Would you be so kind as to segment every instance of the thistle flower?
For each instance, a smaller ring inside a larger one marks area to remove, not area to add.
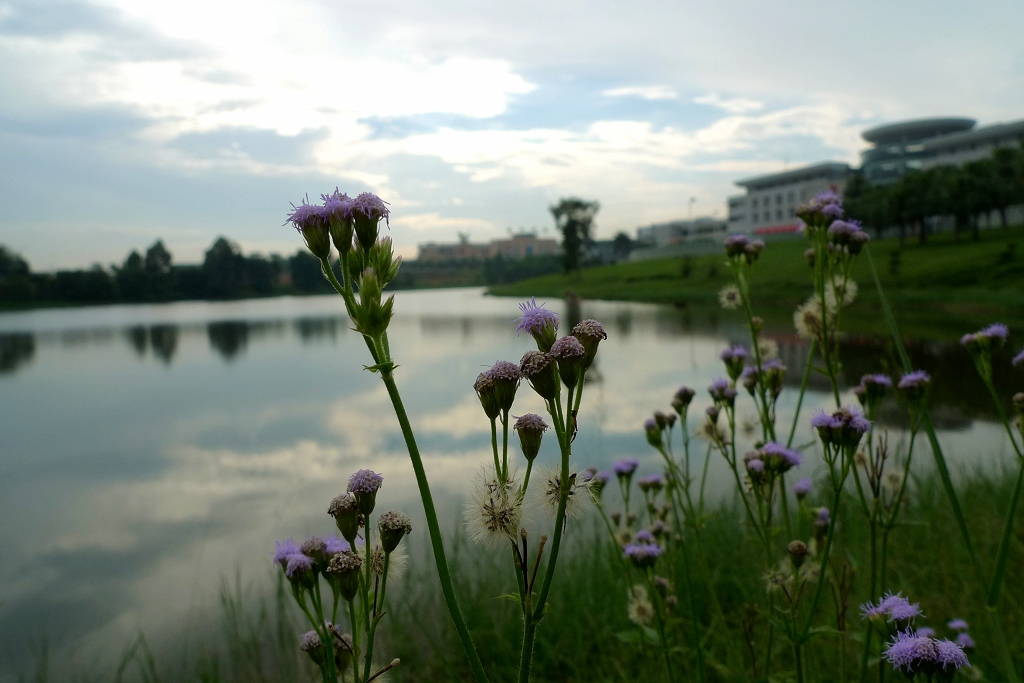
[[[541,352],[548,352],[555,341],[559,323],[559,318],[557,314],[545,308],[544,304],[538,305],[534,297],[530,300],[519,305],[522,315],[517,325],[517,332],[527,332],[534,338]]]
[[[728,310],[734,310],[738,308],[742,305],[742,296],[740,290],[735,285],[729,284],[721,289],[718,296],[719,302],[722,308]]]
[[[532,462],[538,455],[542,442],[543,434],[549,427],[540,415],[529,413],[517,418],[513,428],[519,435],[522,451],[527,461]]]
[[[364,516],[369,516],[374,508],[376,495],[383,482],[383,476],[368,469],[360,469],[350,477],[348,483],[348,492],[355,496],[357,507]]]
[[[602,325],[598,321],[591,319],[587,319],[582,321],[573,327],[572,335],[580,341],[586,351],[583,363],[584,370],[591,366],[595,358],[600,342],[607,339],[607,334]]]
[[[584,360],[587,354],[586,350],[580,341],[575,336],[563,336],[553,343],[548,354],[555,358],[561,379],[567,388],[573,388],[580,380],[584,371]]]
[[[655,616],[654,608],[646,590],[643,586],[638,584],[629,589],[627,605],[627,613],[629,620],[640,626],[647,626],[652,622]]]
[[[724,241],[724,249],[727,257],[731,259],[745,254],[745,249],[749,243],[749,239],[746,235],[740,234],[733,234],[726,237]]]
[[[494,380],[488,373],[483,372],[478,374],[473,386],[475,392],[487,417],[491,420],[496,419],[500,413],[501,407],[498,401]]]
[[[353,600],[358,590],[360,569],[364,563],[361,555],[352,550],[333,555],[328,565],[327,571],[337,588],[339,594],[347,600]]]
[[[560,390],[560,386],[557,367],[554,357],[547,353],[539,351],[527,351],[522,358],[520,365],[522,377],[528,380],[532,388],[545,400],[550,400],[557,396]]]
[[[911,603],[899,593],[886,593],[877,604],[867,603],[861,606],[862,617],[866,619],[884,620],[892,623],[907,622],[923,614],[918,603]]]
[[[745,362],[748,355],[746,348],[741,345],[734,345],[723,350],[720,354],[720,358],[726,366],[727,372],[730,378],[734,381],[738,378],[743,371]]]
[[[664,552],[664,548],[660,545],[647,543],[645,544],[632,543],[625,546],[623,553],[624,558],[632,562],[637,567],[643,569],[653,567],[659,556]]]
[[[736,391],[727,380],[719,378],[712,382],[708,387],[708,391],[711,397],[715,402],[716,405],[723,404],[732,405],[736,396]]]
[[[639,460],[633,456],[616,461],[613,465],[613,469],[616,475],[620,478],[627,478],[631,477],[639,465]]]
[[[657,493],[664,488],[665,482],[661,475],[655,474],[654,474],[638,478],[638,486],[641,491]]]
[[[696,393],[689,387],[684,386],[678,389],[673,398],[672,405],[673,409],[682,417],[685,416],[688,407]]]
[[[275,541],[276,549],[273,558],[274,562],[280,565],[283,569],[287,567],[288,558],[292,555],[301,553],[299,546],[295,544],[293,540],[290,538],[283,541]]]
[[[962,632],[969,630],[969,624],[963,619],[958,618],[952,620],[947,623],[947,627],[953,631]]]
[[[484,468],[479,476],[472,499],[467,504],[464,515],[467,529],[472,539],[496,548],[518,538],[523,515],[522,500],[516,491],[516,484],[514,476],[510,475],[505,482],[501,482],[492,468]]]
[[[943,674],[942,680],[949,680],[954,672],[965,666],[970,666],[966,656],[960,646],[948,640],[937,640],[933,638],[920,636],[909,629],[898,633],[890,643],[884,655],[893,668],[910,676],[920,673],[930,680],[937,674]]]
[[[292,204],[293,211],[288,215],[286,222],[291,222],[295,228],[302,236],[310,252],[319,259],[327,259],[330,255],[330,247],[331,243],[327,219],[323,207],[319,205],[310,205],[305,198],[298,207]]]
[[[494,388],[494,394],[497,404],[504,412],[511,409],[522,374],[519,366],[511,362],[498,360],[486,373]]]
[[[394,551],[405,536],[411,533],[412,529],[411,521],[407,515],[400,512],[390,511],[381,515],[378,519],[378,527],[384,551],[390,553]]]
[[[335,518],[336,524],[341,534],[350,544],[355,542],[360,525],[360,514],[355,495],[351,493],[346,493],[335,497],[331,502],[328,509],[328,514]]]
[[[379,196],[364,191],[351,201],[350,208],[350,214],[354,223],[354,231],[359,244],[363,251],[368,253],[377,239],[379,227],[379,222],[382,218],[389,224],[389,210],[386,203]]]
[[[970,635],[965,632],[960,632],[956,638],[956,644],[964,650],[971,650],[975,648],[975,643]]]

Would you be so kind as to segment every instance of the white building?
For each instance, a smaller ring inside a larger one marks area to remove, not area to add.
[[[726,225],[723,220],[710,217],[701,217],[691,220],[680,220],[637,228],[637,241],[643,245],[660,247],[684,243],[725,231]]]
[[[733,196],[728,199],[728,232],[733,233],[756,234],[760,235],[796,232],[800,226],[795,211],[799,205],[828,190],[842,193],[851,170],[849,164],[838,162],[825,162],[774,174],[765,175],[738,181],[734,184],[746,189],[746,194]]]

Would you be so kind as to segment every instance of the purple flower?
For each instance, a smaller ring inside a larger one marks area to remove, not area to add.
[[[542,433],[550,428],[541,416],[533,413],[529,413],[522,416],[518,417],[513,426],[514,430],[519,431],[538,432]]]
[[[640,529],[636,534],[635,539],[638,544],[654,544],[655,540],[654,535],[649,531],[645,529]]]
[[[383,476],[368,469],[362,469],[351,475],[347,488],[348,492],[355,494],[375,494],[381,486],[383,481]]]
[[[866,386],[873,385],[886,389],[891,388],[893,384],[891,378],[883,374],[867,374],[862,376],[861,380],[861,384]]]
[[[801,478],[793,485],[792,489],[797,498],[800,499],[804,497],[810,493],[813,487],[811,479],[807,478]]]
[[[658,474],[643,476],[637,480],[637,484],[640,489],[644,491],[660,491],[664,486],[664,479]]]
[[[1004,343],[1007,340],[1009,333],[1007,326],[1001,323],[995,323],[980,331],[979,334],[994,340],[997,338]]]
[[[968,622],[962,619],[958,618],[952,620],[948,622],[947,626],[952,630],[959,632],[963,632],[968,630],[969,628]]]
[[[995,323],[973,334],[965,334],[961,339],[961,344],[968,348],[971,352],[986,351],[999,347],[1008,340],[1009,331],[1006,325],[999,323]]]
[[[798,467],[802,461],[802,457],[800,453],[775,442],[768,442],[757,451],[762,459],[772,470],[780,473],[785,472],[794,467]]]
[[[761,460],[757,458],[752,458],[746,462],[746,466],[748,470],[753,473],[759,474],[764,472],[765,468],[765,463]]]
[[[972,638],[967,632],[962,632],[957,635],[956,641],[955,641],[958,646],[963,649],[975,649],[975,643]]]
[[[681,386],[674,395],[673,405],[677,403],[682,407],[688,406],[695,395],[694,390],[686,386]]]
[[[318,226],[326,226],[326,217],[324,207],[320,205],[314,205],[308,204],[305,198],[299,206],[292,205],[293,211],[287,217],[286,222],[291,222],[297,231],[302,233],[304,228]]]
[[[922,637],[934,638],[936,633],[934,629],[930,627],[922,627],[917,629],[915,633],[917,636]]]
[[[741,234],[733,234],[726,237],[724,244],[726,255],[730,257],[742,255],[745,253],[745,249],[749,242],[749,238],[745,235]]]
[[[1015,356],[1014,356],[1011,362],[1014,367],[1019,367],[1024,365],[1024,349],[1023,349]]]
[[[731,387],[729,381],[721,378],[714,380],[708,388],[708,392],[716,403],[723,402],[729,403],[735,399],[736,393],[735,389]]]
[[[657,425],[656,421],[653,417],[645,420],[643,424],[643,427],[646,432],[656,431],[660,431]]]
[[[490,380],[511,381],[515,382],[519,380],[521,376],[521,372],[518,365],[504,360],[496,362],[485,374]]]
[[[846,244],[851,236],[853,234],[859,230],[859,226],[851,222],[840,220],[834,220],[828,228],[828,233],[831,240],[839,244]]]
[[[897,388],[903,391],[917,389],[922,390],[930,383],[931,379],[929,374],[922,370],[917,370],[903,375],[897,384]]]
[[[568,335],[560,338],[554,342],[549,351],[552,356],[559,360],[569,360],[582,358],[586,355],[586,351],[581,342],[574,336]]]
[[[325,549],[325,554],[329,557],[339,553],[351,550],[350,544],[345,540],[333,535],[324,537]]]
[[[321,198],[324,202],[323,208],[324,214],[328,219],[347,219],[351,218],[353,200],[346,194],[341,193],[338,188],[331,195],[322,194]]]
[[[864,618],[883,618],[887,621],[892,622],[908,621],[922,614],[918,603],[913,603],[898,593],[894,594],[888,593],[880,599],[877,605],[870,603],[861,606],[861,613]]]
[[[830,203],[822,205],[820,212],[824,216],[833,219],[838,219],[842,217],[843,213],[843,208],[841,204],[837,203]]]
[[[389,216],[390,212],[386,204],[380,197],[371,193],[365,192],[358,195],[355,199],[351,200],[350,210],[352,214],[361,214],[372,221],[377,222],[382,218],[389,222]]]
[[[625,546],[623,552],[624,558],[633,562],[637,567],[644,568],[653,566],[658,557],[663,553],[664,549],[659,545],[651,543],[638,544],[634,543]]]
[[[290,538],[283,541],[275,541],[276,548],[273,559],[274,562],[286,568],[288,559],[291,555],[300,553],[300,547]]]
[[[638,459],[633,457],[619,459],[613,465],[614,472],[620,477],[628,477],[632,475],[638,467],[639,463]]]
[[[735,345],[723,350],[720,355],[720,359],[727,363],[734,360],[744,360],[748,355],[748,353],[744,346],[740,345]]]
[[[846,405],[830,415],[819,409],[812,415],[811,424],[818,432],[823,443],[848,448],[855,448],[865,433],[871,429],[871,422],[863,417],[862,413],[858,410]]]
[[[302,578],[312,570],[314,564],[313,559],[300,553],[294,553],[288,557],[287,564],[285,568],[285,575],[290,579],[294,580]]]
[[[526,332],[532,335],[540,334],[550,327],[552,335],[558,329],[559,319],[557,314],[545,308],[544,304],[538,305],[533,296],[530,301],[522,302],[519,306],[523,314],[517,325],[517,332]]]

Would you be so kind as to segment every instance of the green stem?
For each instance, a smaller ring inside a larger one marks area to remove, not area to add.
[[[504,482],[508,480],[508,424],[509,410],[503,410],[502,413],[502,454],[502,465],[501,476]]]
[[[809,347],[807,361],[805,365],[793,420],[787,441],[786,447],[791,448],[801,411],[803,400],[809,380],[810,373],[813,363],[813,356],[816,344],[816,340],[812,339]]]
[[[497,439],[496,418],[490,418],[491,432],[491,440],[495,471],[495,477],[501,479],[502,470],[500,464],[498,452]]]
[[[533,620],[531,614],[524,614],[524,632],[520,659],[518,679],[519,683],[528,683],[530,678],[532,658],[536,633],[537,622]]]
[[[359,683],[358,659],[359,651],[359,630],[355,607],[353,600],[347,600],[352,631],[353,645],[352,659],[353,679],[354,683]]]
[[[990,609],[997,606],[1006,566],[1010,545],[1012,540],[1015,514],[1019,501],[1024,477],[1024,460],[1022,460],[1018,468],[1018,473],[1011,497],[1010,505],[1005,518],[1000,544],[997,552],[994,572],[986,604]]]
[[[444,549],[443,540],[424,467],[409,420],[393,377],[392,371],[389,369],[382,372],[382,378],[392,401],[407,447],[413,467],[420,495],[423,505],[438,575],[447,608],[452,619],[476,681],[482,683],[488,680],[471,635],[467,624],[458,605]]]
[[[373,616],[370,629],[368,633],[366,653],[364,659],[364,668],[363,679],[369,681],[372,662],[375,634],[380,619],[380,615],[378,609],[378,595],[375,590],[373,602]],[[384,565],[379,594],[379,606],[383,608],[389,565],[390,553],[385,553]]]

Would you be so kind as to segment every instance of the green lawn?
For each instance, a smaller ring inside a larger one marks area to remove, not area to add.
[[[902,248],[894,238],[869,244],[882,283],[902,325],[917,334],[950,338],[973,326],[999,319],[1016,328],[1024,319],[1024,227],[983,231],[978,242],[965,236],[956,241],[951,234],[935,235],[924,246],[910,239]],[[634,262],[584,269],[580,274],[547,276],[489,288],[492,295],[562,297],[570,293],[585,299],[620,300],[665,303],[698,308],[716,306],[718,291],[732,279],[721,255],[709,255],[680,259]],[[770,242],[749,275],[755,307],[775,328],[788,323],[787,314],[809,294],[811,274],[803,254],[808,244],[799,238]],[[860,300],[850,308],[847,328],[879,333],[884,330],[877,314],[877,298],[866,256],[860,256],[853,273],[860,287]]]

